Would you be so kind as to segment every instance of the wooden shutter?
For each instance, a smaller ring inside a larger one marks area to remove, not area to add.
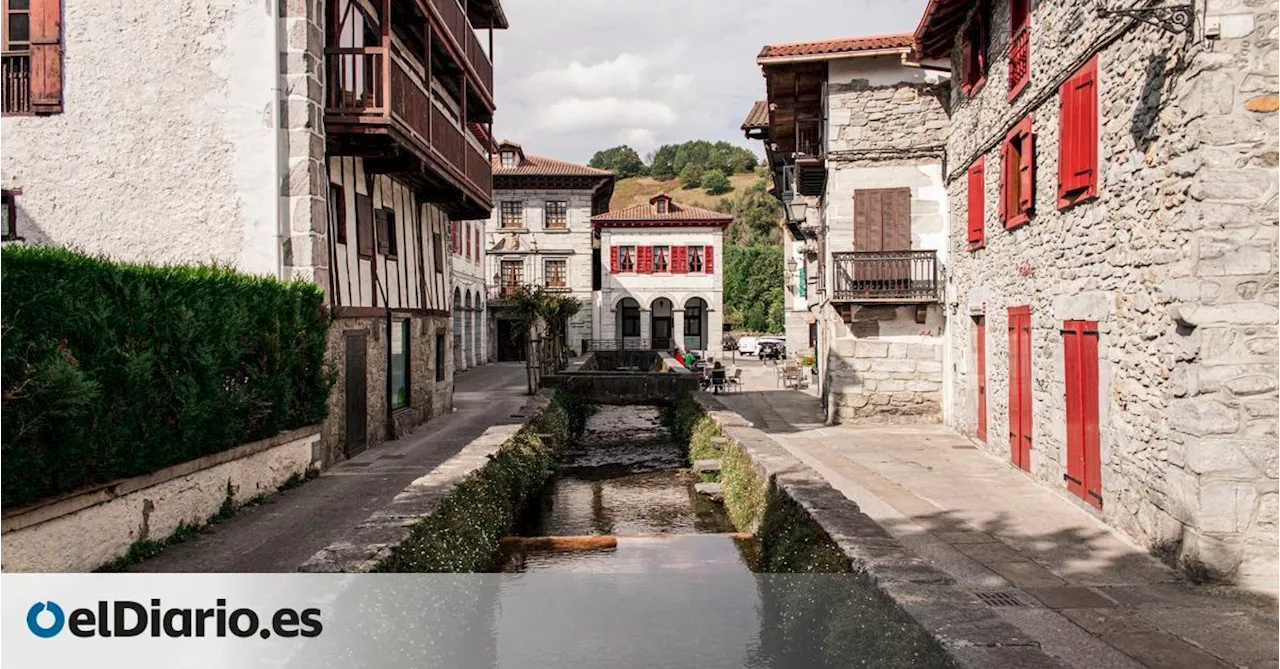
[[[966,28],[963,39],[962,37],[960,62],[961,68],[961,91],[966,94],[970,92],[976,79],[974,71],[972,57],[975,46],[970,38],[971,32]]]
[[[390,240],[387,232],[388,228],[387,223],[387,214],[388,210],[384,208],[379,208],[374,212],[375,234],[377,241],[377,249],[379,253],[386,254],[390,251]]]
[[[1098,413],[1098,338],[1097,323],[1088,321],[1066,321],[1062,330],[1064,349],[1067,435],[1067,471],[1064,475],[1069,491],[1096,506],[1101,507],[1100,456]]]
[[[62,86],[61,5],[59,0],[32,0],[30,4],[30,96],[32,111],[36,113],[57,113],[62,111]]]
[[[977,403],[976,430],[978,438],[984,442],[987,442],[987,389],[986,366],[986,340],[985,317],[979,317],[974,320],[975,332],[975,366],[977,390]]]
[[[1001,145],[1001,160],[999,172],[999,214],[1001,223],[1007,226],[1010,219],[1010,213],[1008,203],[1010,198],[1009,189],[1009,174],[1011,173],[1010,162],[1012,158],[1011,144],[1007,141]]]
[[[1059,209],[1096,194],[1097,172],[1097,57],[1095,56],[1060,87],[1060,107]]]
[[[683,246],[672,246],[671,249],[670,271],[674,274],[681,274],[688,273],[688,264],[687,247]]]
[[[980,158],[968,169],[967,198],[967,214],[968,240],[972,249],[984,245],[984,159]]]
[[[870,195],[872,191],[860,190],[854,192],[854,251],[873,250],[865,248],[872,236],[870,219],[871,213]]]
[[[636,253],[635,264],[637,273],[648,274],[652,273],[652,246],[636,246]]]
[[[373,220],[374,216],[372,198],[368,195],[357,193],[356,198],[356,218],[357,248],[359,256],[370,257],[374,254],[374,229]]]
[[[1009,360],[1009,427],[1011,459],[1016,465],[1025,470],[1030,471],[1030,453],[1032,441],[1031,396],[1031,335],[1029,306],[1008,308]]]
[[[884,211],[882,218],[883,231],[882,250],[889,251],[900,251],[911,250],[911,192],[909,188],[895,188],[886,190],[883,197]]]
[[[618,273],[620,266],[620,255],[618,246],[615,245],[610,247],[611,273]]]
[[[703,260],[704,264],[704,272],[708,274],[714,273],[714,246],[710,245],[706,245],[704,248],[704,256]]]
[[[1020,196],[1019,207],[1020,213],[1029,216],[1033,213],[1034,203],[1034,157],[1033,138],[1031,118],[1027,117],[1019,126],[1020,148],[1019,156],[1020,160],[1018,176],[1020,180]]]
[[[869,189],[854,191],[854,251],[894,251],[909,250],[911,245],[910,226],[910,204],[911,192],[909,188],[894,188],[890,189]]]

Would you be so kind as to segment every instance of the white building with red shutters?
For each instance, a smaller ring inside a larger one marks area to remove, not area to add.
[[[722,354],[723,321],[721,265],[723,233],[733,216],[677,203],[664,193],[643,204],[594,216],[591,221],[599,237],[602,260],[600,289],[596,294],[593,309],[593,346],[610,348],[683,349],[718,357]]]

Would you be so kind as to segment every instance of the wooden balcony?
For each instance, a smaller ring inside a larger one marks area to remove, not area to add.
[[[825,164],[825,140],[823,122],[819,119],[798,121],[795,126],[795,184],[796,192],[808,196],[820,196],[824,193],[827,172]]]
[[[1008,51],[1008,88],[1010,100],[1016,96],[1029,79],[1029,60],[1030,42],[1029,29],[1028,25],[1023,25],[1011,38]]]
[[[487,102],[491,109],[493,105],[493,67],[490,58],[482,47],[461,4],[456,0],[426,0],[448,38],[449,46],[457,61],[467,69],[473,84],[479,87],[478,91]]]
[[[438,193],[441,202],[449,202],[458,217],[486,218],[492,206],[492,175],[489,156],[466,138],[467,130],[443,108],[443,103],[433,100],[422,78],[412,72],[402,60],[380,47],[326,48],[326,72],[328,84],[326,92],[325,125],[334,153],[338,155],[362,155],[371,160],[370,169],[376,172],[392,173],[420,187]]]
[[[845,252],[833,253],[831,270],[833,279],[832,302],[863,303],[931,303],[940,301],[940,276],[936,250],[908,250],[903,251]]]
[[[3,99],[2,114],[31,114],[30,81],[31,61],[29,52],[5,52],[2,57],[3,87],[2,95]]]

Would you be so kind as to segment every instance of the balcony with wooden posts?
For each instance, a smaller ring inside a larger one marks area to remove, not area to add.
[[[832,252],[831,265],[832,287],[831,302],[836,303],[876,303],[921,304],[940,302],[941,292],[940,269],[936,250],[907,250],[899,251]]]
[[[325,126],[331,154],[363,156],[371,173],[389,173],[414,185],[431,201],[439,202],[457,219],[487,218],[492,207],[492,176],[487,133],[473,130],[493,120],[492,64],[473,27],[488,27],[492,47],[492,27],[506,27],[497,4],[468,1],[469,14],[457,0],[382,0],[378,16],[369,15],[349,0],[332,0],[330,22],[333,28],[326,50]],[[477,13],[476,8],[488,6],[491,13]]]

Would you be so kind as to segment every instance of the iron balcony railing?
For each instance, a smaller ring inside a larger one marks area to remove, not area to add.
[[[26,114],[31,112],[30,87],[31,61],[29,52],[4,52],[3,57],[3,104],[2,113],[7,114]]]
[[[1024,25],[1010,39],[1008,50],[1008,89],[1011,95],[1025,82],[1029,74],[1029,61],[1030,39],[1028,26]]]
[[[625,337],[616,339],[597,339],[585,340],[588,351],[652,350],[662,351],[672,349],[673,338],[656,338]]]
[[[831,299],[835,302],[934,302],[939,301],[940,273],[936,250],[907,250],[903,251],[842,252],[832,254],[833,291]]]
[[[825,145],[823,140],[822,121],[817,119],[800,121],[796,125],[796,149],[797,157],[814,158],[823,158],[825,154]]]

